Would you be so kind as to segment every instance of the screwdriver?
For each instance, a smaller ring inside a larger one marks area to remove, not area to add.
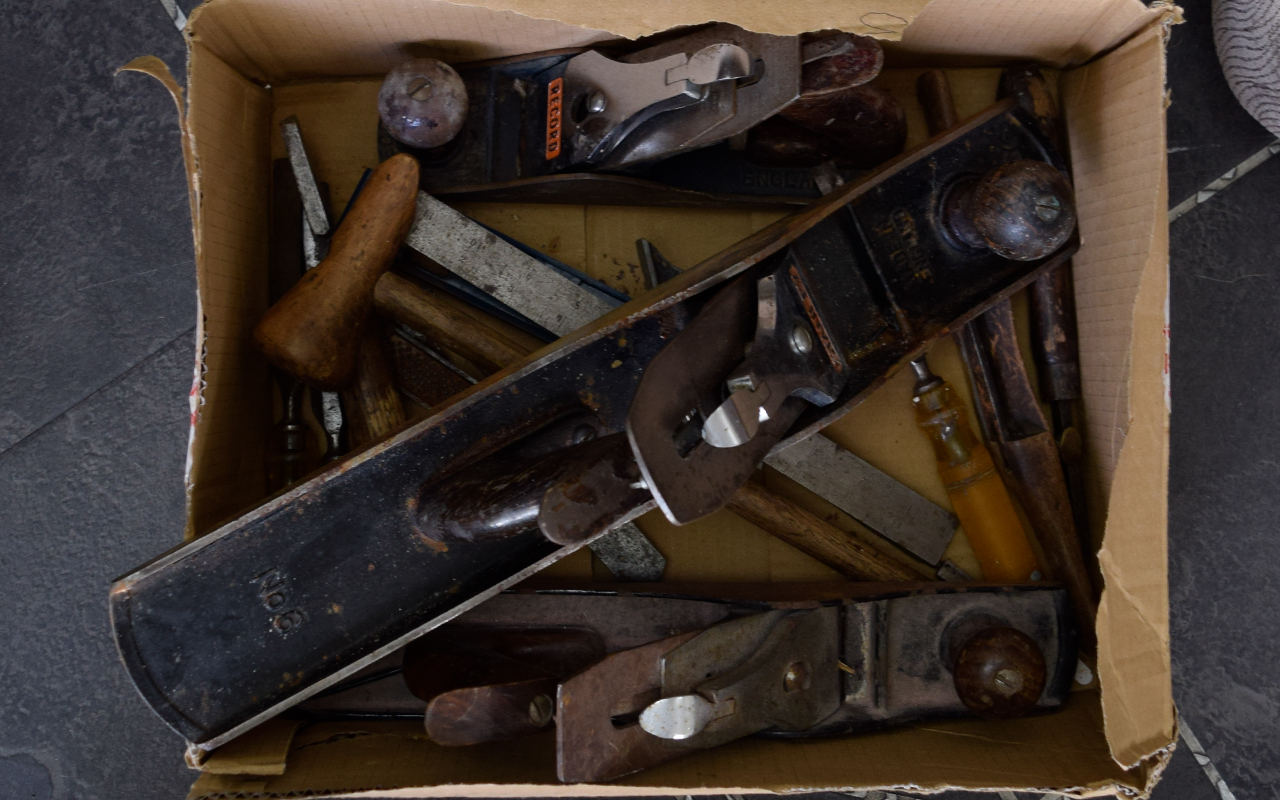
[[[1040,579],[1041,575],[1037,561],[1006,488],[995,468],[991,455],[969,426],[964,406],[951,385],[931,372],[925,356],[910,362],[917,379],[913,394],[917,423],[934,447],[939,473],[957,516],[983,569],[985,580],[995,582],[1015,582]]]

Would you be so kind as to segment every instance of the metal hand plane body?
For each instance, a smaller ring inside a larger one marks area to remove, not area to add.
[[[855,733],[924,719],[969,716],[1012,718],[1054,710],[1063,704],[1076,666],[1075,636],[1067,594],[1057,586],[957,585],[945,590],[871,587],[815,602],[770,602],[771,609],[611,654],[560,684],[556,717],[558,777],[565,782],[606,781],[753,734],[784,738],[810,738]]]
[[[876,76],[883,61],[878,44],[868,38],[834,33],[803,44],[800,37],[759,34],[727,24],[714,24],[624,55],[607,55],[599,51],[559,52],[457,66],[472,106],[462,132],[445,146],[422,151],[400,144],[383,128],[378,147],[384,158],[397,151],[410,152],[422,161],[422,189],[441,197],[501,200],[677,205],[731,202],[730,195],[746,203],[804,202],[819,195],[807,170],[748,163],[740,151],[722,147],[704,149],[736,137],[792,105],[800,96],[804,63],[845,56],[847,63],[840,76],[855,86]]]
[[[436,414],[122,578],[112,587],[110,607],[118,648],[135,684],[157,713],[187,739],[209,749],[321,690],[572,551],[591,537],[658,504],[676,522],[688,521],[721,507],[771,450],[834,420],[925,347],[1071,254],[1074,242],[1063,235],[1044,258],[1017,262],[953,237],[936,213],[951,185],[1020,160],[1060,163],[1029,118],[1008,101],[738,244],[471,388]],[[449,518],[449,496],[482,486],[492,502],[479,515]],[[727,399],[743,425],[736,445],[708,427]],[[755,398],[733,397],[747,375],[756,383]],[[778,300],[772,330],[767,315],[769,290]]]

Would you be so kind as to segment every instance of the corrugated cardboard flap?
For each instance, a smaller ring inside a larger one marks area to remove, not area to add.
[[[1167,562],[1167,508],[1168,420],[1164,381],[1168,243],[1164,113],[1164,45],[1158,25],[1097,62],[1065,74],[1061,89],[1067,110],[1083,245],[1074,262],[1084,388],[1094,530],[1102,530],[1104,519],[1097,513],[1105,508],[1105,536],[1100,559],[1106,587],[1099,612],[1099,665],[1108,735],[1116,761],[1130,766],[1171,743],[1174,733],[1169,656]]]

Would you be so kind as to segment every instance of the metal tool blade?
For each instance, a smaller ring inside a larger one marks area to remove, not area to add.
[[[314,176],[301,134],[297,116],[290,116],[281,122],[281,131],[302,199],[307,221],[312,231],[318,236],[323,236],[329,233],[330,227],[328,217],[325,212],[318,185]]]
[[[618,580],[630,582],[656,582],[661,580],[666,566],[666,560],[644,533],[633,522],[626,522],[588,544],[591,550]]]
[[[415,221],[406,239],[406,244],[524,314],[538,324],[559,335],[564,335],[593,321],[611,309],[610,304],[512,246],[464,215],[424,192],[419,194]]]
[[[952,514],[822,435],[816,435],[794,444],[766,458],[765,463],[831,503],[855,519],[929,564],[938,566],[959,522]]]

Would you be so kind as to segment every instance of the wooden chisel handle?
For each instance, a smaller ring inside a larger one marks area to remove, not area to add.
[[[863,581],[918,581],[922,577],[908,567],[864,544],[850,534],[752,481],[748,481],[729,501],[728,508],[736,514],[851,579]]]
[[[350,385],[355,375],[357,357],[372,304],[372,293],[377,280],[389,266],[413,223],[418,181],[418,163],[411,156],[400,154],[382,163],[373,174],[333,238],[328,256],[318,267],[307,272],[283,298],[267,312],[254,331],[255,340],[273,364],[316,388],[335,391]]]
[[[993,442],[1002,457],[1009,487],[1025,511],[1040,542],[1051,577],[1065,585],[1078,616],[1081,647],[1091,653],[1096,646],[1094,623],[1097,610],[1091,583],[1084,562],[1058,448],[1033,393],[1017,343],[1015,324],[1010,304],[1006,301],[995,306],[971,324],[980,353],[972,352],[972,345],[963,349],[966,360],[975,374],[975,384],[984,383],[995,391],[979,403],[979,412],[997,434]]]

